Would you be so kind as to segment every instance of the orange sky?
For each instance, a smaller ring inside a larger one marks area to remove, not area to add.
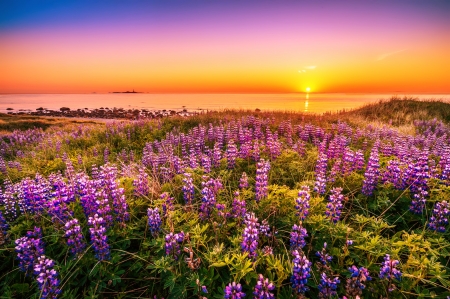
[[[373,92],[450,93],[450,87],[450,27],[444,13],[450,6],[425,6],[402,0],[396,6],[368,4],[338,6],[329,1],[328,6],[306,5],[290,1],[282,5],[248,5],[239,10],[231,9],[240,4],[231,0],[229,6],[202,3],[192,8],[156,6],[142,3],[134,7],[112,7],[109,11],[99,5],[91,7],[92,14],[86,14],[87,6],[79,6],[68,9],[63,5],[54,9],[30,9],[28,15],[11,7],[2,7],[13,16],[0,24],[0,93],[82,93],[134,90],[150,92],[303,92],[309,86],[312,92]]]

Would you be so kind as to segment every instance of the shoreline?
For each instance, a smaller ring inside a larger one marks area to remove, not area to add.
[[[7,108],[4,114],[18,116],[35,116],[51,118],[56,118],[60,117],[74,119],[87,119],[103,121],[104,120],[130,120],[151,119],[174,116],[190,116],[198,114],[200,112],[191,112],[186,109],[179,111],[162,109],[164,110],[133,109],[115,108],[110,109],[110,108],[82,109],[71,110],[69,107],[61,107],[60,111],[47,109],[41,107],[36,109],[36,111],[14,111],[13,108]]]

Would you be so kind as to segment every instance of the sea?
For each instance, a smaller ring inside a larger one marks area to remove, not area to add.
[[[312,113],[319,114],[355,109],[367,104],[389,99],[394,96],[399,98],[412,97],[421,100],[435,99],[450,102],[450,94],[356,94],[334,93],[294,93],[272,94],[165,94],[143,93],[115,93],[101,94],[93,93],[91,94],[0,94],[0,112],[29,112],[41,108],[53,110],[58,110],[63,107],[68,107],[73,110],[80,109],[116,108],[133,109],[145,109],[154,111],[169,110],[181,111],[185,109],[189,112],[199,112],[203,111],[236,109],[243,110],[282,111]]]

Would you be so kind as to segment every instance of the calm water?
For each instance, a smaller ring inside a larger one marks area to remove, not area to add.
[[[0,112],[7,112],[6,108],[13,108],[16,113],[21,109],[32,111],[40,107],[57,110],[62,107],[68,107],[72,109],[85,108],[91,109],[104,107],[113,108],[132,108],[154,110],[181,110],[185,107],[188,111],[234,109],[251,109],[291,111],[321,113],[329,111],[334,112],[339,110],[356,108],[368,103],[390,98],[393,94],[295,94],[290,94],[0,94]],[[406,94],[421,99],[440,99],[450,102],[450,94],[424,94],[418,95]],[[403,97],[404,93],[396,95]]]

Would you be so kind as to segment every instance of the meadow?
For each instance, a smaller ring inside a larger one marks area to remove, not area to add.
[[[422,101],[394,98],[348,112],[320,115],[282,112],[230,111],[211,112],[187,117],[175,116],[149,120],[100,123],[93,121],[0,115],[0,298],[209,298],[448,298],[450,294],[450,209],[450,104],[439,101]]]

